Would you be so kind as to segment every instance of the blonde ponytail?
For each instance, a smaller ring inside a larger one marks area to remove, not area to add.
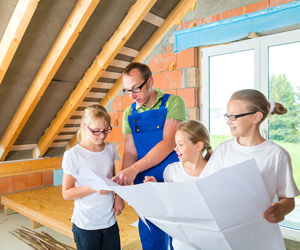
[[[185,122],[180,125],[179,126],[177,130],[183,132],[187,135],[187,139],[193,143],[193,144],[197,144],[200,141],[204,143],[203,152],[206,151],[204,158],[207,162],[208,161],[212,154],[212,149],[210,145],[210,137],[208,132],[205,126],[200,122],[196,120],[190,120],[186,122]]]

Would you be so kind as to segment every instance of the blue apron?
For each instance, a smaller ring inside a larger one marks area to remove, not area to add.
[[[131,129],[135,145],[139,159],[143,158],[153,147],[163,139],[163,130],[166,119],[168,109],[166,107],[166,103],[170,95],[166,94],[162,97],[159,109],[146,111],[138,114],[136,108],[136,103],[132,103],[132,110],[131,115],[128,116],[129,125]],[[168,249],[168,235],[151,223],[152,222],[147,221],[151,231],[147,227],[140,219],[139,224],[139,231],[142,244],[144,250],[161,250]],[[171,163],[179,161],[178,157],[175,151],[172,151],[162,162],[157,165],[138,174],[134,180],[134,184],[138,184],[143,183],[145,176],[154,176],[158,182],[163,182],[163,173],[166,166]]]

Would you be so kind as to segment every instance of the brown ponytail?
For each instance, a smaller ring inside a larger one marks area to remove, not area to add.
[[[268,117],[270,109],[271,106],[269,102],[266,98],[264,94],[257,90],[251,89],[243,89],[245,90],[240,90],[233,93],[230,99],[230,101],[237,100],[246,101],[248,104],[248,108],[250,112],[260,112],[264,115],[260,123],[266,119]],[[281,103],[275,102],[275,105],[274,109],[271,113],[271,115],[275,114],[280,115],[284,115],[287,111],[287,110]]]

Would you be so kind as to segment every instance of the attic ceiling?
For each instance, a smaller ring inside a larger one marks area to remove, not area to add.
[[[79,119],[84,108],[93,103],[100,103],[113,90],[118,90],[121,73],[128,63],[134,60],[141,60],[147,51],[143,51],[153,47],[163,33],[178,20],[179,15],[183,16],[195,1],[189,0],[100,0],[70,0],[66,1],[56,0],[0,0],[0,34],[1,40],[0,51],[0,161],[27,158],[36,158],[61,154],[74,136],[79,126]],[[174,21],[172,16],[177,11]]]

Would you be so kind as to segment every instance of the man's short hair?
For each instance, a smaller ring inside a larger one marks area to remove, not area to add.
[[[132,62],[124,69],[123,74],[124,75],[130,75],[130,73],[133,69],[137,69],[140,73],[144,81],[145,80],[146,80],[152,76],[152,73],[148,65],[138,62]]]

